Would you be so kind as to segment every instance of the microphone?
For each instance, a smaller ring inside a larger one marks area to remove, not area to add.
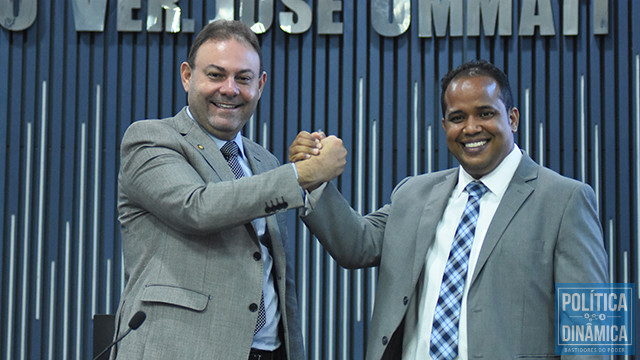
[[[129,328],[119,337],[108,346],[100,353],[91,360],[97,360],[113,347],[113,346],[119,342],[133,330],[135,330],[140,327],[143,322],[144,322],[146,318],[146,314],[142,311],[138,311],[133,315],[128,324]]]

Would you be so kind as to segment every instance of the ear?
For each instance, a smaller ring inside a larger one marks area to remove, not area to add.
[[[267,73],[264,71],[263,71],[260,77],[259,82],[259,90],[258,88],[259,93],[259,97],[261,97],[261,95],[264,89],[267,79]]]
[[[192,70],[188,62],[183,62],[181,65],[180,70],[181,80],[184,90],[188,93],[191,78],[192,74]]]
[[[442,117],[441,120],[443,130],[446,132],[445,119],[446,118]]]
[[[515,107],[513,107],[509,112],[509,116],[510,126],[513,133],[516,133],[518,128],[519,122],[519,110]]]

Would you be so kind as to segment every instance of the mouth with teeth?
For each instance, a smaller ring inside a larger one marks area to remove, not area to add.
[[[212,102],[215,106],[221,109],[227,110],[231,110],[239,108],[242,105],[240,104],[233,104],[218,102]]]
[[[463,146],[465,149],[470,150],[478,149],[482,147],[488,143],[488,141],[486,140],[480,140],[482,141],[477,141],[468,143],[464,143]]]

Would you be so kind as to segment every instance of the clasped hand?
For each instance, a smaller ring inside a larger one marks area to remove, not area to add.
[[[301,187],[309,191],[313,190],[323,183],[332,180],[343,173],[346,162],[347,151],[341,139],[333,135],[327,136],[322,132],[318,132],[310,133],[302,130],[297,136],[289,148],[289,161],[295,164],[298,175],[298,181]]]

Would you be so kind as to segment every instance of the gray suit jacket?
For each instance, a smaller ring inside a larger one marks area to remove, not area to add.
[[[469,358],[499,359],[556,358],[554,344],[554,301],[555,283],[606,282],[607,264],[602,235],[596,211],[594,193],[590,187],[540,166],[524,155],[488,228],[469,289],[467,322]],[[394,189],[390,204],[364,217],[356,214],[332,184],[325,188],[316,206],[302,219],[341,266],[353,268],[379,265],[378,287],[367,347],[367,359],[401,359],[405,315],[411,298],[416,295],[416,285],[424,268],[427,251],[434,241],[437,224],[442,216],[450,195],[457,182],[457,169],[407,178]]]
[[[147,319],[139,329],[130,333],[117,347],[117,359],[248,359],[258,312],[250,310],[250,305],[260,303],[263,278],[263,268],[258,239],[251,222],[254,218],[265,217],[272,244],[273,272],[282,318],[283,332],[281,336],[289,359],[302,359],[304,355],[294,281],[293,263],[285,261],[285,247],[287,232],[284,210],[303,206],[303,201],[295,173],[291,165],[279,166],[277,159],[261,146],[244,137],[244,147],[254,176],[237,180],[213,140],[183,110],[174,117],[158,120],[137,121],[129,127],[122,140],[118,206],[121,224],[126,281],[116,319],[116,333],[123,334],[133,314],[140,310],[146,311]]]

